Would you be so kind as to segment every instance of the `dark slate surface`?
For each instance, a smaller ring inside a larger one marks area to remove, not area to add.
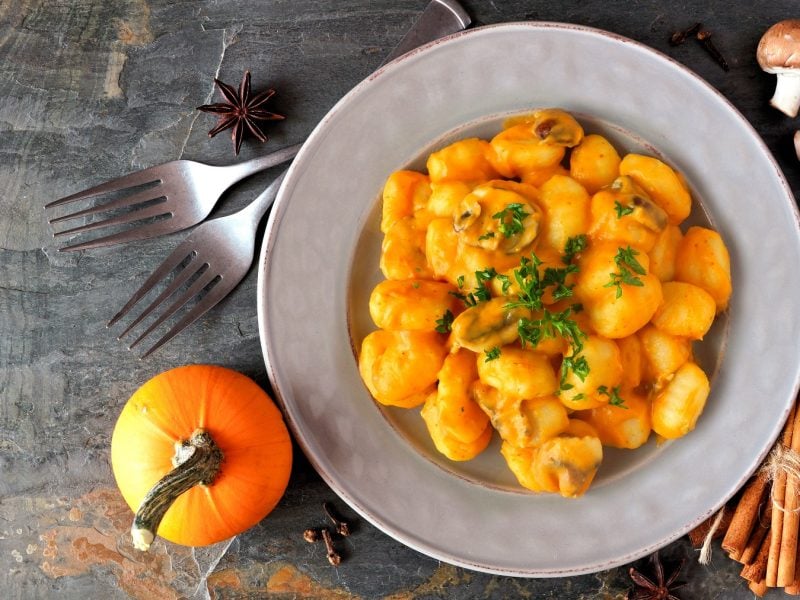
[[[426,0],[301,0],[168,2],[164,0],[7,0],[0,2],[0,348],[0,596],[6,598],[167,598],[205,595],[204,575],[212,597],[341,598],[623,598],[630,587],[626,568],[568,579],[529,580],[490,576],[444,565],[406,548],[361,520],[343,548],[346,560],[337,570],[327,565],[322,548],[301,541],[302,529],[321,520],[320,502],[335,497],[299,453],[288,493],[268,521],[227,544],[195,551],[160,544],[147,557],[133,552],[124,535],[131,516],[115,488],[107,456],[114,418],[135,388],[158,372],[184,363],[218,363],[240,370],[267,387],[255,311],[255,272],[216,310],[153,358],[141,362],[106,330],[104,322],[175,245],[181,234],[115,249],[64,255],[56,252],[41,208],[47,201],[133,170],[180,157],[218,164],[232,163],[230,143],[224,135],[208,141],[212,119],[193,110],[213,97],[212,77],[237,83],[244,69],[252,69],[255,87],[274,86],[280,91],[271,108],[291,117],[273,127],[269,149],[301,141],[337,99],[378,66],[426,4]],[[690,67],[716,87],[751,121],[776,156],[794,189],[800,187],[800,171],[790,140],[796,123],[766,105],[775,81],[757,68],[753,53],[762,32],[775,21],[797,15],[796,3],[788,0],[759,3],[572,0],[557,3],[534,0],[474,1],[463,2],[477,24],[533,19],[571,22],[611,30],[656,48]],[[750,598],[737,567],[718,550],[710,567],[697,564],[695,551],[682,539],[662,551],[668,562],[686,558],[684,598]],[[703,20],[732,66],[723,72],[696,43],[672,49],[666,42],[670,31]],[[241,184],[228,197],[223,213],[244,205],[271,179],[268,172]],[[263,154],[264,147],[247,141],[241,159]],[[355,516],[339,502],[343,514]]]

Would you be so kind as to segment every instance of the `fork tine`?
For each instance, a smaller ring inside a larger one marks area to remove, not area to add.
[[[172,218],[134,227],[117,233],[100,237],[87,241],[59,248],[58,252],[69,252],[96,248],[114,245],[120,243],[140,240],[158,236],[163,234],[177,232],[193,224],[194,223],[185,223],[178,227],[174,224],[175,218]]]
[[[195,296],[214,279],[219,275],[211,269],[208,269],[181,295],[141,334],[130,344],[129,349],[133,349],[137,345],[150,333],[176,312],[190,300]]]
[[[144,359],[172,339],[184,329],[193,323],[197,320],[226,297],[232,288],[235,287],[238,281],[228,282],[227,285],[223,279],[216,284],[207,294],[204,298],[187,313],[160,339],[140,357]]]
[[[168,298],[184,283],[193,275],[199,272],[202,268],[208,264],[193,257],[190,262],[176,276],[173,280],[147,307],[118,335],[117,339],[120,340],[131,330],[137,325]]]
[[[134,305],[152,289],[154,285],[163,279],[182,262],[193,254],[193,240],[187,239],[180,244],[144,282],[128,301],[111,319],[107,324],[107,327],[111,327],[120,319],[125,316]]]
[[[99,228],[117,225],[129,224],[140,220],[165,214],[172,214],[171,210],[167,210],[161,204],[157,204],[129,212],[106,219],[89,223],[54,233],[54,237],[58,237],[73,234],[91,231]]]
[[[137,193],[93,206],[85,209],[61,216],[52,218],[48,222],[53,224],[80,217],[99,213],[119,208],[123,208],[140,204],[149,201],[161,200],[160,204],[166,201],[166,196],[162,195],[152,189],[148,189]]]
[[[132,173],[73,194],[53,201],[45,205],[44,209],[49,209],[64,204],[102,194],[116,191],[140,185],[151,183],[163,183],[161,176],[165,165],[158,165],[136,172]]]

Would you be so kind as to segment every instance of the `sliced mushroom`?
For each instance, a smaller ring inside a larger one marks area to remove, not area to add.
[[[619,202],[623,207],[633,209],[629,216],[648,229],[657,233],[663,230],[668,225],[668,216],[664,210],[650,199],[646,192],[639,187],[629,176],[620,176],[611,184],[611,188],[615,191]]]
[[[523,307],[505,308],[509,301],[505,298],[495,298],[469,308],[456,317],[451,327],[453,347],[465,347],[474,352],[482,352],[514,342],[518,336],[517,326],[521,318],[531,319],[531,312]]]
[[[542,142],[571,148],[578,145],[583,138],[584,132],[580,124],[567,112],[557,109],[544,109],[534,112],[532,125],[534,133]]]
[[[526,197],[504,184],[508,182],[489,182],[478,187],[461,201],[454,217],[454,227],[465,244],[490,250],[500,250],[510,254],[518,252],[532,243],[538,235],[542,212],[530,197]],[[525,184],[515,184],[520,187]]]

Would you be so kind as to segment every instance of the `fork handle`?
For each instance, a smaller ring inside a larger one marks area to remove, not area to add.
[[[296,144],[270,153],[264,156],[253,159],[237,164],[222,167],[231,178],[231,184],[239,181],[251,175],[283,163],[293,158],[298,152],[303,144]]]
[[[252,223],[253,231],[269,208],[274,202],[282,182],[287,172],[286,169],[273,180],[273,181],[267,188],[248,205],[239,211],[240,215]]]

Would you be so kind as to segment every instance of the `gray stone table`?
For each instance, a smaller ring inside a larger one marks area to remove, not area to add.
[[[449,566],[412,551],[361,520],[335,497],[298,451],[288,492],[268,520],[228,543],[194,551],[160,543],[146,556],[134,552],[125,537],[130,515],[115,486],[109,463],[110,434],[120,409],[136,387],[160,371],[186,363],[218,363],[242,371],[268,388],[258,337],[255,271],[216,309],[152,358],[142,361],[115,339],[104,323],[180,239],[180,234],[115,249],[59,254],[44,219],[44,202],[137,169],[180,157],[224,165],[234,161],[228,136],[207,139],[213,119],[193,108],[214,98],[213,77],[236,84],[245,69],[253,70],[255,88],[276,87],[273,109],[290,117],[272,127],[269,145],[245,141],[240,160],[302,140],[337,100],[378,66],[426,4],[426,0],[196,0],[0,0],[0,598],[257,598],[624,598],[630,586],[626,568],[566,579],[527,580],[487,575]],[[760,71],[753,56],[761,34],[772,22],[798,15],[796,2],[613,0],[465,0],[464,4],[478,25],[517,20],[566,21],[610,30],[652,46],[690,67],[723,93],[754,125],[776,156],[794,189],[800,189],[800,170],[790,141],[796,123],[767,106],[774,80]],[[668,562],[685,558],[683,598],[750,598],[737,566],[718,550],[710,566],[701,566],[686,540],[679,540],[661,552]],[[344,546],[345,560],[338,569],[327,564],[322,548],[302,542],[301,530],[321,521],[320,503],[332,499],[356,527]],[[670,48],[668,34],[699,20],[712,30],[731,67],[726,73],[695,43]],[[253,177],[228,194],[222,213],[243,205],[265,186],[274,172]]]

